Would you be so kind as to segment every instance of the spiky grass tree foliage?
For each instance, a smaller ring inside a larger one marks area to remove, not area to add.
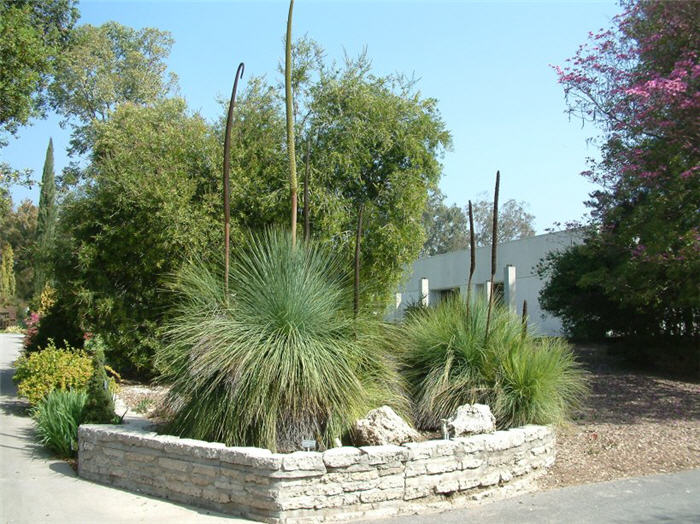
[[[246,245],[233,255],[230,273],[230,295],[227,302],[220,273],[197,263],[190,264],[179,273],[174,286],[180,296],[177,314],[168,329],[168,344],[157,356],[157,365],[173,386],[166,403],[174,415],[169,430],[180,435],[238,445],[256,446],[285,451],[299,448],[301,438],[314,438],[326,446],[345,433],[353,421],[378,405],[388,404],[401,409],[400,385],[393,365],[381,348],[386,346],[378,321],[365,318],[353,319],[352,292],[342,269],[335,257],[312,243],[299,243],[293,248],[290,232],[269,231],[249,238]]]
[[[416,420],[419,426],[425,428],[437,428],[440,419],[450,417],[461,404],[478,402],[490,405],[501,428],[528,423],[548,424],[563,421],[585,392],[584,374],[574,359],[569,347],[562,341],[547,339],[537,340],[530,332],[523,337],[521,318],[501,305],[496,303],[491,311],[489,336],[486,342],[484,337],[490,305],[484,300],[473,301],[467,314],[467,303],[459,297],[454,297],[407,321],[402,335],[406,373],[415,401]]]

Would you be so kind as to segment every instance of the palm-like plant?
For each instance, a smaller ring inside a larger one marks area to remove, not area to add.
[[[245,247],[239,250],[232,259],[230,278],[231,293],[227,298],[220,274],[197,263],[184,267],[174,283],[179,296],[178,311],[168,329],[168,344],[157,356],[158,365],[173,385],[167,404],[174,414],[170,429],[177,434],[235,445],[250,445],[282,450],[298,449],[301,438],[314,438],[327,445],[346,432],[352,422],[372,408],[387,402],[401,408],[401,388],[391,360],[380,350],[385,344],[379,321],[367,318],[352,319],[352,296],[345,274],[335,257],[311,242],[294,245],[290,233],[271,230],[263,234],[250,236]]]

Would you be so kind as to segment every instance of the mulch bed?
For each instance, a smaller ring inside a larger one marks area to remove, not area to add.
[[[573,422],[557,430],[557,461],[549,473],[539,481],[540,488],[547,489],[576,484],[606,481],[620,478],[678,471],[700,467],[700,383],[660,377],[647,373],[625,370],[621,363],[610,356],[604,347],[577,347],[580,358],[590,372],[591,394]]]

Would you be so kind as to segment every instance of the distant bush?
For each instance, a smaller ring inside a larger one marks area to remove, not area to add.
[[[61,301],[57,301],[47,310],[40,313],[32,312],[26,322],[27,326],[27,331],[24,342],[25,352],[35,352],[47,346],[50,340],[64,340],[71,348],[83,348],[83,331],[80,326],[78,319],[74,311],[68,309]]]
[[[404,349],[405,372],[414,395],[417,423],[424,428],[435,428],[441,418],[449,418],[461,404],[479,402],[491,405],[499,427],[504,428],[530,423],[543,424],[560,422],[566,418],[586,392],[584,373],[576,362],[569,347],[564,341],[548,339],[537,340],[529,333],[523,334],[521,319],[500,304],[493,309],[488,337],[485,336],[488,302],[481,300],[474,301],[467,312],[466,302],[458,296],[444,301],[420,315],[413,316],[404,323],[401,344]]]
[[[83,420],[83,413],[87,395],[84,391],[75,391],[53,390],[40,401],[32,411],[32,416],[35,421],[37,433],[42,444],[63,458],[74,456],[77,450],[77,436],[78,428]]]
[[[24,334],[25,330],[19,326],[17,325],[13,325],[6,327],[3,332],[9,334]]]

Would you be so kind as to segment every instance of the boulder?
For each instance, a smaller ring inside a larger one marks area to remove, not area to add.
[[[353,427],[352,434],[355,446],[387,445],[391,444],[398,445],[408,442],[418,441],[421,436],[388,406],[383,406],[370,411],[365,418],[357,420]]]
[[[455,415],[447,420],[447,428],[450,436],[455,437],[485,433],[490,433],[495,431],[495,419],[488,405],[480,404],[467,404],[458,407]]]

